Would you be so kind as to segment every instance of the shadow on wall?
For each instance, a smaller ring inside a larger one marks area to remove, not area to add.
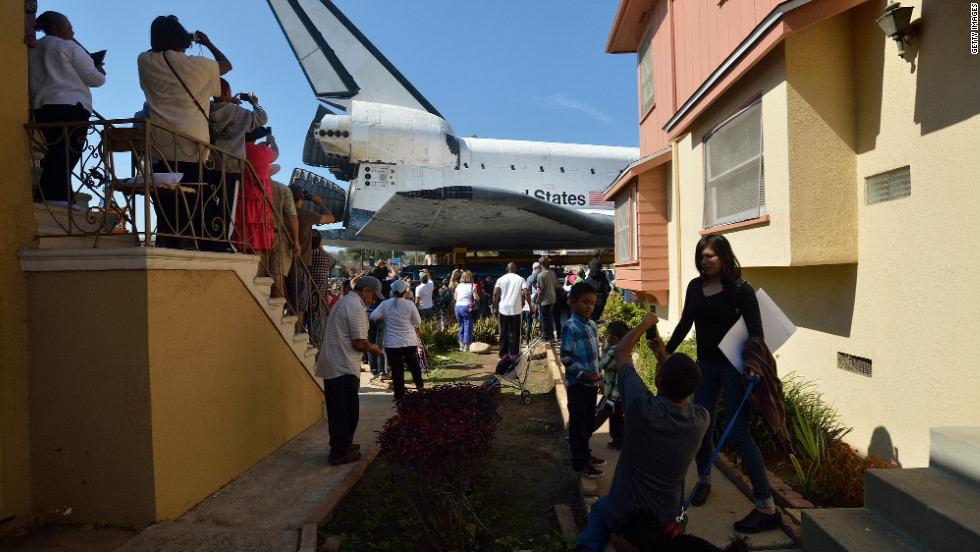
[[[923,0],[921,18],[922,30],[914,49],[906,54],[918,53],[914,121],[919,124],[922,136],[964,121],[980,113],[980,56],[970,54],[970,3],[965,0]]]
[[[857,153],[865,153],[875,149],[881,123],[882,87],[885,44],[886,36],[876,28],[875,20],[883,11],[886,1],[880,0],[876,2],[868,2],[852,9],[852,39],[854,43],[857,96]]]
[[[849,338],[853,318],[856,288],[857,264],[796,267],[743,268],[743,277],[756,290],[762,288],[796,326]]]
[[[877,454],[882,461],[892,461],[893,467],[902,468],[901,463],[899,460],[899,453],[898,448],[894,447],[889,433],[886,428],[882,426],[878,426],[873,431],[868,449],[868,457]]]

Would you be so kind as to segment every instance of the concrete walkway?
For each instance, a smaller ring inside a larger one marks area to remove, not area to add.
[[[742,493],[728,478],[717,469],[712,470],[712,491],[705,505],[688,510],[688,524],[686,532],[704,538],[720,548],[725,548],[734,532],[731,524],[741,519],[753,509],[753,502]],[[590,447],[593,455],[605,459],[607,463],[599,468],[605,475],[595,480],[580,478],[583,501],[587,511],[598,497],[608,493],[620,451],[607,448],[606,444],[610,440],[607,421],[591,438]],[[751,546],[757,549],[780,551],[793,551],[797,549],[792,540],[782,530],[773,530],[749,536]],[[556,396],[567,427],[567,400],[563,384],[562,367],[556,359],[557,348],[550,348],[547,352],[556,380]],[[699,477],[693,462],[686,477],[685,490],[685,500]],[[630,545],[614,537],[614,543],[607,550],[635,550]]]
[[[177,519],[152,525],[118,548],[114,552],[187,552],[223,550],[242,550],[270,552],[295,552],[299,549],[304,526],[327,513],[323,509],[338,504],[376,454],[376,433],[393,413],[393,392],[369,384],[370,373],[361,373],[360,418],[355,440],[362,445],[363,458],[354,464],[332,466],[327,462],[329,437],[326,420],[321,420]],[[304,544],[309,542],[312,528],[308,528]],[[315,547],[315,529],[311,533]]]

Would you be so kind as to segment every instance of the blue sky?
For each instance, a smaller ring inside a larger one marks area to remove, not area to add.
[[[638,129],[635,55],[610,55],[602,51],[618,4],[617,0],[598,0],[461,2],[446,0],[335,0],[335,4],[431,103],[443,114],[458,136],[629,146],[638,147]],[[118,0],[39,0],[39,11],[54,10],[69,16],[79,42],[91,51],[106,49],[107,84],[94,91],[94,108],[107,118],[129,118],[145,101],[137,80],[136,55],[149,48],[149,25],[156,15],[176,14],[188,30],[204,30],[235,67],[226,77],[235,91],[253,91],[267,111],[282,152],[279,161],[286,176],[293,167],[301,167],[302,141],[318,104],[265,0],[240,0],[233,2]],[[207,50],[195,45],[187,53],[210,56]],[[313,169],[323,176],[331,176],[323,169]]]

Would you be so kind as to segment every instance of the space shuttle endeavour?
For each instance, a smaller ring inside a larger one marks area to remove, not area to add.
[[[602,192],[624,169],[639,158],[639,148],[633,148],[457,137],[438,111],[329,0],[267,0],[318,100],[322,103],[308,133],[302,160],[309,165],[328,168],[334,177],[349,183],[348,190],[302,169],[293,170],[292,180],[322,195],[345,228],[324,233],[325,242],[348,247],[396,247],[403,249],[448,249],[457,245],[473,250],[580,249],[613,246],[614,228],[611,203],[602,201]]]

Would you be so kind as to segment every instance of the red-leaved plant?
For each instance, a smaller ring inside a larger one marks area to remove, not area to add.
[[[492,388],[478,387],[463,382],[436,386],[407,393],[399,401],[396,414],[387,421],[378,438],[379,445],[393,471],[410,492],[412,504],[433,543],[441,549],[473,550],[480,529],[486,529],[478,518],[468,495],[474,479],[489,457],[499,416],[497,412],[498,399]]]

